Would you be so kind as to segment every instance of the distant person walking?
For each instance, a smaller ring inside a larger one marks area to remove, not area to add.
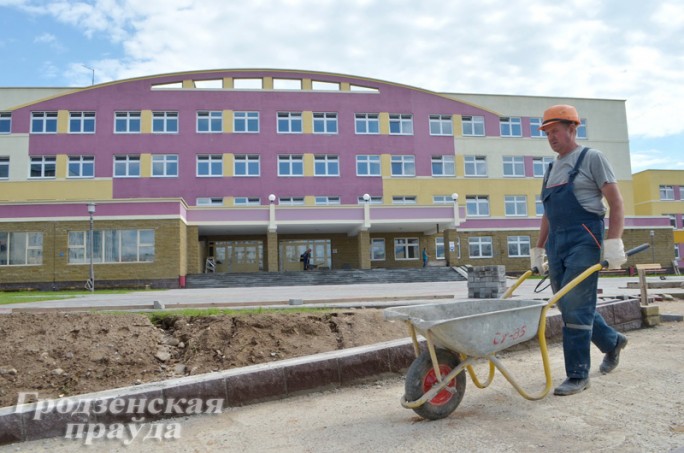
[[[309,248],[300,256],[300,260],[303,264],[303,270],[305,271],[310,270],[310,266],[311,254],[312,250]]]
[[[423,248],[422,255],[423,268],[427,266],[429,257],[427,252],[426,248]]]

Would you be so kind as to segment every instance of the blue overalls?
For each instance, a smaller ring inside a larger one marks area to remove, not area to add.
[[[557,292],[579,274],[600,261],[604,227],[603,216],[585,210],[580,204],[574,194],[574,181],[588,148],[583,148],[574,168],[570,171],[567,183],[547,188],[550,166],[543,183],[542,200],[546,216],[549,223],[549,234],[546,246],[549,268],[549,276],[553,293]],[[592,341],[604,354],[614,350],[617,340],[617,332],[607,324],[600,314],[596,312],[598,273],[594,273],[561,298],[558,304],[563,319],[563,346],[567,378],[587,379],[590,367],[590,346]]]

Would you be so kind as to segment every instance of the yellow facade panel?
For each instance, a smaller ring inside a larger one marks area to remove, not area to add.
[[[141,113],[141,133],[151,133],[152,131],[152,111],[150,110],[142,110]]]
[[[113,198],[113,183],[111,179],[96,179],[84,180],[80,179],[77,180],[23,181],[3,183],[3,189],[0,196],[0,201],[7,202],[59,201],[82,201],[85,193],[89,199],[98,200],[109,200]]]
[[[59,110],[57,114],[57,133],[64,134],[69,132],[69,110]]]
[[[147,177],[151,177],[152,173],[152,157],[150,153],[145,153],[140,155],[140,177],[144,178]]]
[[[381,135],[389,135],[389,113],[387,112],[380,112],[379,115],[379,131]]]
[[[233,128],[234,120],[234,112],[231,110],[223,110],[222,129],[224,133],[230,133],[234,132]]]
[[[311,111],[303,111],[302,114],[302,132],[305,134],[312,134],[313,132],[313,112]]]

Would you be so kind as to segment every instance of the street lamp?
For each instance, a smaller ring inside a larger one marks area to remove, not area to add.
[[[93,259],[94,249],[93,238],[94,240],[94,233],[93,229],[94,225],[94,221],[93,217],[95,212],[95,208],[96,204],[94,202],[90,202],[87,206],[88,211],[90,219],[89,240],[90,269],[89,285],[88,285],[91,292],[94,292],[95,287]]]
[[[276,199],[276,198],[275,194],[270,194],[268,197],[268,199],[270,203],[274,203]]]

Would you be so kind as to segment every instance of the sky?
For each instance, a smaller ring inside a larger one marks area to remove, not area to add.
[[[253,0],[0,0],[0,87],[33,86],[66,87],[101,83],[134,77],[180,71],[253,68],[313,70],[373,78],[441,92],[617,99],[626,100],[633,174],[648,169],[684,169],[684,2],[680,0],[567,0],[556,2],[535,0]]]

